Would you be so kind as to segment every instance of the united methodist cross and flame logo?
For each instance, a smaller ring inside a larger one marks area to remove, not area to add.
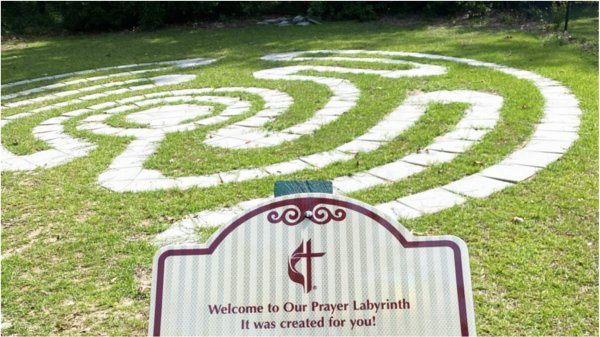
[[[288,262],[288,274],[291,280],[296,283],[302,285],[306,293],[308,293],[313,290],[312,279],[312,258],[325,256],[325,252],[312,252],[311,240],[309,239],[305,244],[304,239],[299,246],[294,251],[291,255]],[[298,271],[297,266],[298,262],[302,259],[306,259],[305,264],[306,273],[304,274]]]

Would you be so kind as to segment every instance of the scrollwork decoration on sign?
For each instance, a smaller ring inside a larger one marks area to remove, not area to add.
[[[314,215],[309,219],[313,222],[317,224],[324,224],[332,220],[337,221],[343,221],[346,217],[346,212],[342,209],[339,208],[334,210],[333,212],[329,209],[322,205],[318,205],[313,208],[312,214]]]
[[[346,211],[340,208],[338,208],[332,211],[323,205],[319,204],[310,209],[307,207],[306,209],[293,205],[284,209],[280,212],[276,210],[269,212],[267,216],[268,221],[273,224],[281,222],[289,226],[294,226],[300,224],[304,219],[308,219],[314,223],[319,225],[323,225],[331,221],[343,221],[346,217]]]
[[[279,214],[276,210],[272,211],[267,215],[267,219],[272,223],[277,223],[283,221],[286,225],[291,226],[298,225],[296,224],[300,223],[303,219],[302,213],[299,208],[295,206],[290,207],[285,209]]]

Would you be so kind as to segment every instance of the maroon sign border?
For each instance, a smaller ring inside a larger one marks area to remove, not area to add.
[[[343,200],[324,197],[316,197],[305,196],[301,197],[279,200],[249,211],[225,227],[207,248],[180,249],[169,249],[162,252],[158,258],[156,285],[156,292],[154,308],[154,313],[153,336],[160,336],[163,295],[164,275],[164,269],[166,258],[173,256],[206,255],[211,255],[223,240],[234,230],[249,219],[274,208],[291,205],[297,206],[301,209],[311,209],[320,204],[340,206],[360,213],[374,220],[383,226],[401,243],[404,248],[418,248],[447,247],[452,249],[454,256],[460,323],[462,336],[468,336],[469,334],[465,292],[461,253],[459,244],[450,240],[409,241],[385,218],[375,212],[360,205]]]

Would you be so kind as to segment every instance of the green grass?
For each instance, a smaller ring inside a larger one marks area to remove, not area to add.
[[[219,58],[215,64],[181,72],[198,74],[197,80],[176,87],[256,86],[281,90],[294,97],[294,106],[267,127],[278,131],[305,120],[326,103],[329,91],[309,82],[256,80],[252,72],[279,65],[259,59],[268,52],[317,49],[358,49],[411,51],[477,59],[529,70],[564,83],[579,98],[584,115],[579,139],[566,155],[531,179],[483,200],[470,200],[464,205],[402,223],[418,235],[452,234],[463,238],[469,246],[478,334],[483,335],[598,335],[598,57],[575,45],[517,31],[419,26],[408,28],[372,23],[338,23],[304,27],[256,27],[210,30],[172,29],[151,33],[90,35],[2,43],[2,83],[41,76],[105,66],[196,57]],[[2,317],[12,325],[1,333],[8,335],[146,335],[149,300],[149,276],[155,248],[148,241],[184,215],[206,209],[222,207],[272,193],[275,179],[330,179],[387,163],[425,146],[437,136],[451,129],[463,114],[464,104],[433,105],[411,129],[380,149],[318,171],[307,170],[283,177],[262,179],[204,189],[176,190],[139,193],[115,193],[98,186],[95,179],[126,146],[130,138],[94,135],[74,128],[80,117],[65,124],[68,132],[99,145],[89,156],[55,168],[27,173],[2,173]],[[274,148],[237,151],[207,147],[201,142],[208,131],[216,129],[219,125],[169,135],[146,165],[174,177],[247,167],[255,167],[334,148],[358,136],[400,104],[409,92],[448,89],[473,89],[501,94],[505,100],[499,125],[481,142],[451,162],[428,169],[401,182],[370,189],[350,196],[374,204],[447,183],[497,162],[527,140],[541,114],[542,98],[532,84],[488,69],[432,60],[449,68],[447,75],[412,79],[388,79],[371,75],[334,74],[352,81],[361,91],[360,103],[343,117],[312,134]],[[46,146],[31,136],[31,129],[43,120],[64,112],[58,108],[14,123],[3,129],[2,143],[16,153],[32,153]],[[401,69],[405,66],[335,61],[315,64]],[[133,126],[118,115],[108,122],[119,127]],[[253,102],[252,112],[260,110],[261,100],[252,94],[245,97]],[[205,241],[213,231],[209,229],[199,232]],[[26,109],[3,109],[6,116]],[[582,21],[582,29],[591,29]]]
[[[573,10],[572,18],[569,22],[568,26],[568,30],[572,37],[581,43],[589,43],[595,46],[596,52],[598,48],[598,4],[596,1],[595,6],[591,4],[587,6],[575,7]]]

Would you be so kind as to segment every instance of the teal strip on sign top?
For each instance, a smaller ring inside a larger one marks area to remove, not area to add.
[[[301,193],[324,193],[333,194],[333,189],[331,181],[316,180],[298,180],[294,181],[279,181],[275,182],[274,193],[276,197],[292,194]]]

